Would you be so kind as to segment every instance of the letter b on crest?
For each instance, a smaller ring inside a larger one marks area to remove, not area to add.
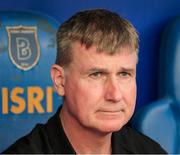
[[[28,39],[23,37],[18,37],[16,38],[17,52],[17,58],[20,60],[27,60],[31,57],[32,51],[30,47],[30,43]]]

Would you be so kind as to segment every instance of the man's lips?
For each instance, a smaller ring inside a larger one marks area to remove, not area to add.
[[[119,109],[117,110],[118,109],[114,110],[107,109],[109,110],[105,109],[100,109],[102,110],[98,110],[98,112],[111,113],[115,113],[124,112],[124,109]]]
[[[121,118],[124,113],[124,110],[123,109],[113,110],[115,109],[111,110],[113,109],[109,110],[110,109],[106,110],[108,109],[102,109],[104,110],[101,109],[96,112],[98,113],[96,113],[98,118],[103,119],[111,120],[114,119],[112,120],[116,119],[116,120],[120,118],[120,116]]]

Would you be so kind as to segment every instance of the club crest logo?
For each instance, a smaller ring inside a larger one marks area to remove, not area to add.
[[[9,42],[8,47],[9,45],[9,55],[11,60],[16,67],[22,70],[26,71],[30,69],[36,65],[39,59],[40,55],[40,49],[38,41],[37,32],[37,28],[35,27],[20,26],[12,27],[7,26],[6,28],[8,33],[8,38]]]

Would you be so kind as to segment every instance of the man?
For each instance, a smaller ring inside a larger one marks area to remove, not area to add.
[[[136,67],[138,60],[138,36],[134,27],[126,20],[120,17],[115,13],[102,9],[96,9],[83,11],[76,14],[60,26],[57,35],[57,55],[56,62],[51,69],[51,74],[55,89],[60,96],[63,96],[63,104],[52,118],[44,125],[37,125],[30,134],[22,138],[5,151],[4,153],[60,153],[81,154],[88,153],[95,154],[132,153],[166,153],[158,144],[149,138],[137,132],[126,126],[134,111],[136,98]]]

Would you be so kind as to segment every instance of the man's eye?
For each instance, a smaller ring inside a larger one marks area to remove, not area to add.
[[[90,77],[95,78],[99,78],[103,75],[102,74],[101,72],[93,72],[95,73],[92,73],[91,72]]]
[[[125,77],[129,77],[130,75],[130,73],[126,72],[122,72],[121,71],[120,76]]]

